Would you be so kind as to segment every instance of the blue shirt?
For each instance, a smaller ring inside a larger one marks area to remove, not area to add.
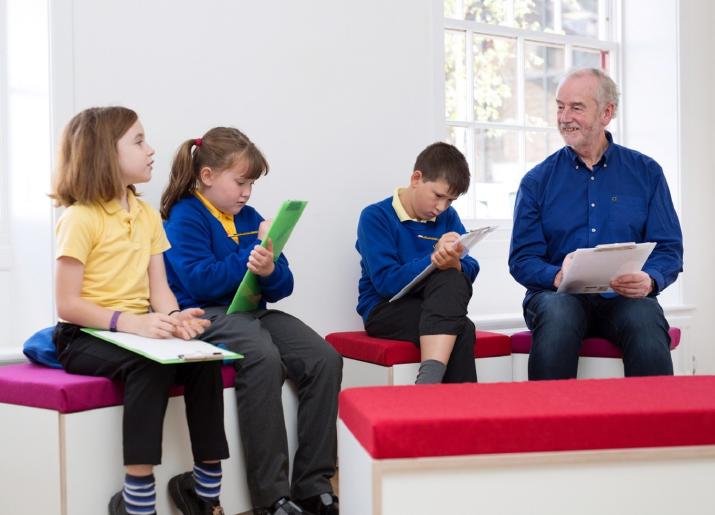
[[[600,244],[623,242],[656,242],[656,246],[642,269],[656,282],[655,294],[671,284],[682,270],[683,258],[682,232],[662,169],[654,160],[638,152],[613,143],[611,133],[605,132],[609,143],[603,157],[590,170],[570,147],[565,147],[550,156],[523,177],[516,197],[512,238],[509,257],[510,274],[527,289],[524,305],[537,291],[554,290],[553,282],[566,254],[580,248],[590,248]]]
[[[174,205],[164,226],[171,248],[164,255],[168,282],[181,308],[229,305],[247,269],[248,256],[255,245],[260,244],[256,234],[240,235],[237,242],[229,236],[220,221],[193,195],[180,200]],[[275,263],[275,269],[268,277],[258,277],[262,295],[259,307],[264,308],[267,302],[275,302],[291,294],[293,289],[293,276],[285,257],[282,253]],[[245,206],[233,217],[237,233],[256,232],[263,217],[250,206]]]
[[[359,283],[359,296],[357,310],[365,322],[378,303],[395,295],[426,267],[431,263],[431,257],[436,241],[444,234],[452,231],[462,234],[466,232],[456,211],[451,207],[440,214],[434,221],[420,222],[411,220],[401,221],[393,206],[393,196],[367,207],[362,212],[358,223],[356,249],[361,254],[361,277]],[[463,274],[473,283],[479,271],[479,265],[475,259],[467,255],[460,260]]]

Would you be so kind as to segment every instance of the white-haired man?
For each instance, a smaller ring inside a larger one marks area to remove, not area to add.
[[[611,340],[623,349],[625,376],[672,375],[673,369],[669,348],[668,324],[655,296],[675,280],[682,269],[682,236],[679,223],[662,169],[654,160],[638,152],[616,144],[606,128],[615,115],[618,104],[618,90],[612,79],[598,69],[581,69],[570,73],[560,83],[556,96],[558,127],[566,145],[528,172],[522,180],[516,198],[509,262],[511,275],[528,290],[523,304],[525,321],[532,332],[532,345],[529,361],[529,379],[552,379],[576,377],[581,340],[588,336],[601,336]],[[579,248],[589,248],[601,244],[632,241],[657,243],[641,272],[619,276],[610,282],[615,294],[565,294],[556,292],[570,261],[570,253]]]

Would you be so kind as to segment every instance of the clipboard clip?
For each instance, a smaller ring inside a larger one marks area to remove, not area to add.
[[[217,356],[221,356],[223,354],[220,352],[213,352],[209,353],[201,352],[193,352],[191,353],[183,354],[179,354],[177,358],[187,361],[201,361],[205,360],[212,359]]]
[[[602,251],[621,250],[632,249],[636,247],[636,242],[627,242],[625,243],[619,243],[603,244],[595,246],[595,251]]]

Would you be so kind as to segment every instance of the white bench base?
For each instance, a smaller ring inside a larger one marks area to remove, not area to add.
[[[40,513],[52,515],[94,515],[106,513],[110,497],[122,487],[124,476],[122,453],[122,407],[118,406],[67,414],[62,414],[52,410],[5,404],[0,404],[0,454],[5,465],[0,484],[0,504],[2,513]],[[168,496],[167,483],[172,476],[191,469],[193,465],[183,397],[172,397],[169,402],[164,424],[162,464],[155,468],[158,513],[178,514]],[[224,393],[225,428],[231,457],[223,463],[222,505],[228,515],[251,510],[243,453],[240,441],[235,388],[225,388]],[[283,388],[283,404],[291,462],[297,446],[297,394],[292,384],[286,383]]]
[[[375,460],[363,448],[341,421],[338,426],[341,508],[342,515],[432,515],[440,513],[522,515],[601,515],[605,514],[692,515],[710,513],[715,509],[715,490],[712,486],[712,479],[715,475],[715,446],[682,447],[548,453],[533,453],[431,458]]]
[[[618,358],[610,358],[580,357],[578,363],[577,378],[582,379],[615,378],[624,377],[624,368],[622,359]],[[529,355],[522,353],[514,353],[512,356],[513,374],[512,372],[513,381],[528,381],[528,361]],[[680,370],[679,365],[679,347],[671,350],[671,357],[673,362],[674,372]]]
[[[419,363],[411,363],[394,365],[390,367],[343,357],[343,372],[342,389],[363,386],[403,385],[414,384],[419,368]],[[495,357],[474,359],[478,382],[485,383],[512,381],[512,356],[499,356]]]

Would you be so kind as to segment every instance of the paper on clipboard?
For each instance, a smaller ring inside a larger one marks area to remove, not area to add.
[[[609,284],[612,279],[620,275],[639,272],[655,247],[657,243],[649,242],[636,244],[631,242],[600,245],[594,248],[587,248],[577,249],[573,255],[573,260],[557,290],[559,293],[580,294],[613,292]]]
[[[460,241],[464,247],[462,257],[466,256],[471,248],[484,238],[488,234],[496,230],[497,226],[485,226],[470,231],[460,236]],[[436,267],[431,263],[426,267],[411,281],[388,301],[391,302],[398,300],[406,294],[416,285],[429,275]]]
[[[88,328],[81,328],[85,332],[162,364],[175,364],[198,361],[206,361],[230,359],[242,359],[242,355],[229,351],[199,340],[185,340],[177,338],[168,338],[164,339],[150,338],[128,333],[110,331]]]
[[[307,204],[307,201],[295,200],[288,200],[283,203],[271,225],[266,236],[260,245],[265,247],[269,238],[273,246],[274,260],[278,259],[288,239]],[[261,291],[257,276],[250,271],[246,271],[242,280],[227,311],[227,314],[250,311],[258,307],[261,297]]]

